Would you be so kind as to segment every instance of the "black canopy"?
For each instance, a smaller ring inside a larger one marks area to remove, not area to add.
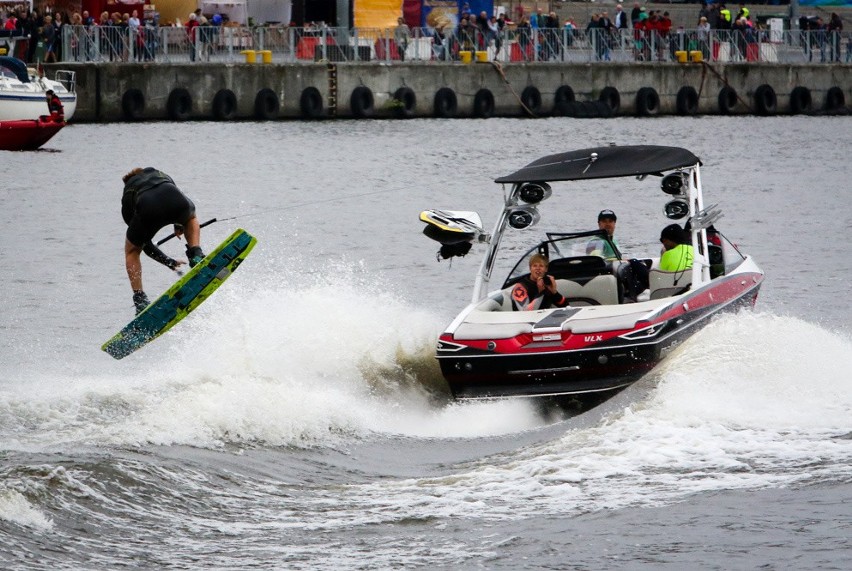
[[[29,79],[25,63],[15,58],[8,56],[0,56],[0,67],[4,67],[13,72],[22,83],[29,83]]]
[[[537,160],[509,175],[496,179],[496,183],[544,182],[608,178],[656,174],[701,163],[699,158],[685,148],[648,145],[610,146],[585,149],[550,155]]]

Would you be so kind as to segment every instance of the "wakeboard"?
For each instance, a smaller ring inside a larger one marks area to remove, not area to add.
[[[101,349],[116,359],[122,359],[161,335],[179,322],[211,295],[237,268],[248,255],[256,243],[256,238],[252,236],[242,229],[238,229],[227,239],[188,272],[111,339],[102,345]]]

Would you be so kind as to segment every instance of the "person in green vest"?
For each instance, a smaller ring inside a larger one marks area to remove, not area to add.
[[[663,271],[673,272],[684,271],[691,268],[693,263],[693,248],[689,243],[689,235],[677,224],[671,224],[663,229],[660,236],[660,241],[663,245],[665,250],[660,259],[659,269]]]
[[[732,16],[730,10],[723,4],[721,3],[719,13],[720,13],[719,24],[719,29],[725,29],[730,30],[732,22]]]

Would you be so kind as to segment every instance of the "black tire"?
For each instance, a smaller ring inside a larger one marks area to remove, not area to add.
[[[618,112],[620,108],[620,93],[615,87],[607,86],[602,89],[598,99],[598,101],[606,104],[610,110],[609,116]]]
[[[458,104],[456,93],[451,88],[443,87],[435,93],[433,105],[433,113],[436,118],[452,118],[456,116]]]
[[[485,88],[481,89],[475,94],[473,106],[473,113],[474,117],[486,119],[493,116],[495,104],[494,97],[491,91]]]
[[[534,114],[538,113],[542,105],[542,96],[540,91],[534,86],[527,86],[523,91],[521,95],[521,101],[526,108],[527,109]]]
[[[774,114],[777,109],[777,97],[773,88],[767,84],[762,84],[754,91],[754,97],[755,109],[759,115],[766,116]]]
[[[412,118],[415,114],[417,100],[415,92],[410,87],[400,87],[394,94],[394,99],[399,103],[394,109],[395,116],[399,118]]]
[[[225,121],[233,119],[237,112],[237,98],[233,91],[226,89],[221,89],[215,95],[212,104],[212,111],[213,115],[216,120]]]
[[[733,109],[737,104],[738,100],[737,92],[731,86],[724,86],[720,91],[718,97],[718,105],[720,113],[726,115],[731,113]]]
[[[563,85],[556,89],[554,96],[553,115],[558,116],[566,116],[567,104],[575,101],[575,95],[573,89],[569,86]]]
[[[254,106],[254,114],[257,119],[262,120],[269,120],[277,118],[280,108],[280,103],[276,94],[271,88],[263,88],[256,94]]]
[[[699,96],[697,91],[692,86],[683,86],[678,92],[676,98],[676,110],[678,114],[688,116],[697,114],[699,107]]]
[[[367,86],[358,86],[353,91],[350,98],[350,108],[353,115],[358,118],[369,118],[373,116],[374,112],[374,97],[372,92]]]
[[[189,118],[192,110],[192,98],[188,90],[184,88],[175,88],[170,93],[167,102],[167,113],[171,120],[178,121],[183,121]]]
[[[321,117],[323,110],[323,101],[322,96],[318,89],[312,86],[304,89],[300,96],[300,112],[303,118],[308,119],[315,119]]]
[[[131,88],[126,91],[122,97],[122,109],[124,118],[129,121],[136,121],[141,119],[144,113],[145,107],[145,100],[144,95],[139,89]]]
[[[790,110],[791,114],[799,114],[811,112],[813,102],[811,93],[808,88],[801,86],[797,86],[790,92]]]
[[[588,103],[593,109],[590,113],[589,117],[608,118],[614,116],[614,111],[611,107],[610,104],[605,101],[593,101]]]
[[[660,105],[660,99],[658,94],[654,88],[648,87],[644,87],[639,89],[636,96],[636,110],[638,115],[644,117],[654,116],[659,113]]]
[[[826,92],[825,107],[826,111],[838,111],[846,106],[844,91],[839,87],[833,86]]]
[[[570,117],[577,117],[577,112],[579,103],[575,101],[568,101],[564,102],[560,102],[557,108],[558,112],[561,116]]]

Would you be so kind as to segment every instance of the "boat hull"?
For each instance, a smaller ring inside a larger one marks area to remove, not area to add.
[[[8,91],[0,88],[0,121],[21,120],[34,120],[41,116],[49,113],[44,91],[22,92]],[[76,109],[77,98],[75,93],[57,93],[63,105],[65,119],[70,120],[73,116]]]
[[[0,150],[11,151],[18,151],[35,150],[41,147],[66,125],[65,121],[57,122],[50,120],[38,120],[0,121]]]
[[[614,393],[635,382],[651,370],[675,348],[705,325],[717,313],[733,311],[755,303],[763,275],[750,273],[734,275],[715,281],[696,291],[678,296],[658,310],[653,318],[641,321],[632,329],[575,335],[565,330],[548,348],[530,341],[529,335],[503,340],[456,340],[451,333],[442,334],[438,344],[437,359],[454,396],[461,399],[478,398],[558,396],[569,395],[578,399],[589,398],[599,399],[603,393]]]

